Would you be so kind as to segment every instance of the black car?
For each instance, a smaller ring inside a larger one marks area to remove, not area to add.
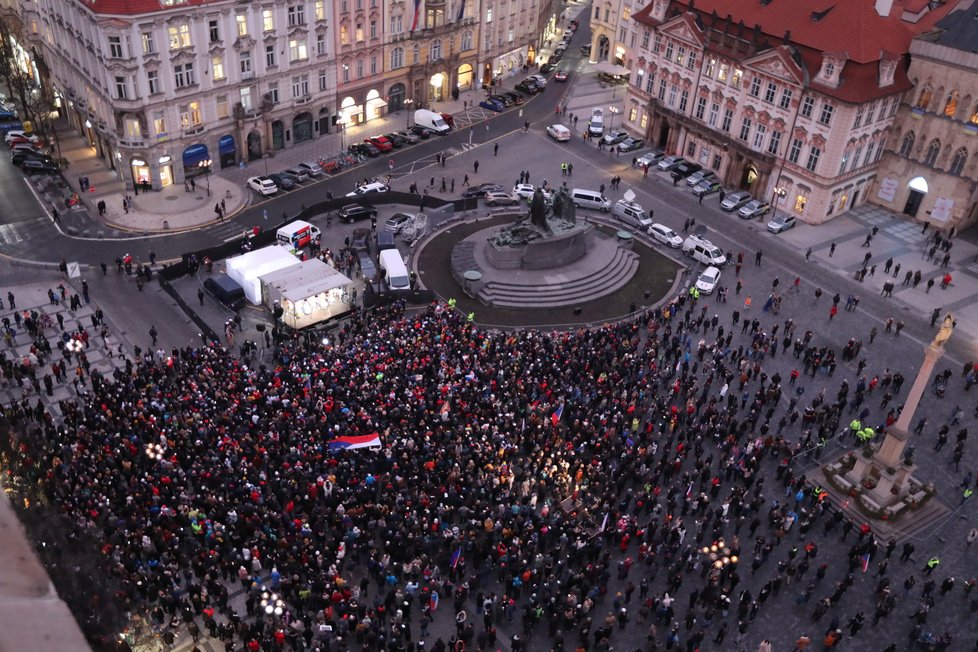
[[[688,161],[685,161],[675,168],[675,173],[681,178],[685,178],[702,169],[702,165]]]
[[[11,157],[12,164],[19,167],[27,160],[37,160],[46,162],[50,164],[56,164],[56,161],[50,155],[38,152],[24,151],[14,152]]]
[[[346,223],[352,223],[362,219],[366,219],[377,216],[378,211],[375,207],[354,203],[342,207],[338,212],[339,221]]]
[[[503,187],[497,184],[491,183],[484,183],[477,186],[473,186],[465,190],[462,195],[463,198],[468,198],[483,197],[488,192],[504,191]]]
[[[276,187],[282,190],[290,190],[294,188],[296,184],[290,177],[292,175],[276,174],[269,174],[268,178],[272,180]]]
[[[356,153],[373,158],[380,156],[381,150],[370,142],[363,141],[365,142],[355,143],[349,146],[349,151],[352,153]]]
[[[537,94],[540,90],[538,86],[528,80],[524,80],[515,86],[515,90],[519,91],[519,92],[531,95]]]
[[[416,124],[410,127],[409,131],[422,139],[426,139],[430,138],[431,134],[430,130],[420,125]]]
[[[359,228],[354,230],[350,237],[350,248],[355,252],[365,252],[369,253],[370,246],[370,242],[372,234],[371,230],[366,228]]]
[[[554,70],[557,62],[555,60],[554,62],[548,61],[548,63],[543,64],[540,69],[540,73],[547,74]],[[553,57],[550,58],[553,59]]]
[[[488,98],[495,100],[502,103],[506,107],[513,106],[514,102],[511,98],[504,94],[499,95],[492,95]]]
[[[558,51],[552,54],[548,59],[548,64],[552,66],[556,66],[560,61],[562,57],[562,53]]]
[[[521,105],[525,102],[525,98],[520,94],[516,92],[505,92],[500,95],[510,98],[515,105]]]
[[[402,136],[396,133],[392,132],[382,135],[389,141],[390,141],[394,148],[400,148],[407,144],[407,140]]]
[[[21,169],[28,174],[55,174],[59,172],[60,168],[57,163],[36,159],[27,159],[21,164]]]

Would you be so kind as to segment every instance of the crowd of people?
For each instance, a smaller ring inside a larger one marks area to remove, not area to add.
[[[876,595],[875,624],[889,617],[898,603],[920,602],[909,644],[926,634],[927,611],[951,590],[933,591],[938,575],[921,577],[922,591],[886,573],[896,542],[877,541],[867,526],[847,519],[807,485],[801,471],[857,415],[880,430],[898,414],[903,379],[897,371],[869,369],[854,339],[844,349],[844,365],[860,359],[852,387],[844,380],[834,396],[824,388],[837,363],[832,344],[768,312],[722,323],[707,300],[683,295],[634,321],[574,332],[486,331],[443,303],[412,313],[401,304],[356,314],[326,343],[300,338],[281,344],[270,364],[242,360],[221,346],[148,351],[106,379],[93,370],[85,400],[61,402],[62,424],[6,410],[20,436],[18,471],[87,532],[97,534],[105,570],[118,584],[117,602],[169,634],[183,624],[196,642],[205,631],[229,650],[492,650],[606,650],[623,643],[648,649],[769,649],[776,632],[752,630],[756,617],[783,590],[817,622],[832,610],[828,630],[818,622],[791,637],[799,651],[815,640],[833,648],[868,624],[864,613],[847,607],[850,588]],[[881,630],[877,649],[909,649],[894,630]],[[790,356],[805,370],[783,378],[769,362]],[[973,580],[962,580],[971,613],[978,610]],[[701,549],[716,544],[728,563],[709,558]],[[379,448],[348,445],[377,437]],[[875,390],[884,397],[882,407],[868,401]],[[872,564],[873,579],[860,576]]]

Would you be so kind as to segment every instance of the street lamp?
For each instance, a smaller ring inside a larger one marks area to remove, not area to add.
[[[410,108],[414,103],[413,99],[408,98],[404,100],[404,104],[406,112],[406,120],[405,122],[407,130],[410,126]]]
[[[341,153],[346,151],[345,144],[345,139],[344,135],[345,129],[345,115],[341,113],[338,118],[337,123],[339,130],[341,138]]]
[[[778,208],[780,201],[784,198],[787,193],[787,189],[783,187],[776,187],[772,200],[773,208],[773,213],[776,217]]]
[[[209,178],[209,173],[212,163],[212,159],[206,159],[198,162],[198,168],[203,170],[205,175],[205,180],[207,188],[207,196],[210,197]]]
[[[261,593],[260,604],[264,613],[270,617],[281,617],[284,611],[284,601],[275,593],[266,590]]]
[[[616,107],[612,106],[608,108],[611,115],[611,119],[609,128],[609,132],[613,132],[613,125],[615,116],[622,111]]]

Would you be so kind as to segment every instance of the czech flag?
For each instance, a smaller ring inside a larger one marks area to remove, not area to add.
[[[551,417],[551,421],[553,426],[557,426],[562,416],[564,409],[564,405],[562,402],[561,405],[552,413]]]
[[[461,557],[461,546],[452,553],[450,560],[450,564],[453,569],[456,569]]]
[[[343,436],[337,437],[330,441],[328,445],[330,450],[351,450],[365,448],[379,447],[382,445],[378,433],[371,433],[373,434],[354,436]]]

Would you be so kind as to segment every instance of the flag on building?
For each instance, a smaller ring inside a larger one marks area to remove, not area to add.
[[[412,24],[411,30],[412,32],[416,30],[418,25],[420,15],[421,7],[421,0],[415,0],[415,12]],[[454,298],[448,302],[450,307],[454,307]]]
[[[328,445],[330,450],[351,450],[363,448],[380,447],[382,444],[378,432],[366,435],[350,436],[343,436],[337,437],[330,441]]]
[[[460,4],[459,9],[456,20],[457,22],[462,20],[464,16],[465,4],[465,0],[460,0]]]

